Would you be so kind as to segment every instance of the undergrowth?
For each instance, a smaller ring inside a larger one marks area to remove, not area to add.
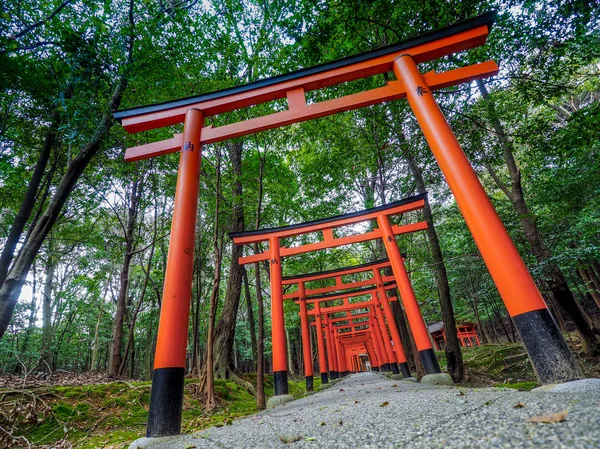
[[[150,382],[119,382],[104,384],[95,384],[80,386],[39,387],[30,389],[0,390],[0,448],[42,447],[94,449],[102,448],[109,449],[125,448],[134,440],[144,435],[150,396]],[[237,418],[257,412],[255,397],[244,388],[231,380],[214,380],[218,406],[214,413],[205,413],[197,379],[186,379],[183,415],[183,432],[191,432],[215,425],[227,425]],[[290,393],[299,399],[305,392],[304,380],[289,379]],[[273,396],[273,380],[271,376],[265,376],[265,393],[267,397]],[[255,383],[255,376],[245,374],[244,379]],[[315,386],[319,386],[319,379],[315,379]]]

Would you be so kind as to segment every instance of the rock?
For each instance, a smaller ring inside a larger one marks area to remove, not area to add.
[[[402,374],[392,374],[392,375],[388,377],[393,380],[403,380],[404,378]]]
[[[382,374],[386,377],[391,378],[392,375],[394,375],[390,372],[385,372]]]
[[[305,398],[307,396],[309,396],[313,395],[317,392],[313,391],[306,391],[304,394]]]
[[[404,381],[415,382],[415,383],[419,381],[414,377],[410,377],[406,378],[400,379]]]
[[[326,383],[316,387],[317,392],[318,391],[321,391],[328,388],[332,386],[332,384],[330,383]]]
[[[584,379],[567,382],[564,383],[547,385],[533,389],[532,392],[545,392],[568,393],[581,393],[596,394],[600,395],[600,379],[596,378],[592,378],[588,379]]]
[[[166,449],[183,447],[184,442],[190,438],[190,435],[181,434],[183,435],[178,435],[163,437],[156,437],[150,438],[146,437],[135,440],[134,442],[130,444],[129,449]]]
[[[426,375],[421,378],[421,383],[423,384],[441,386],[454,386],[454,383],[451,377],[446,373],[438,373],[436,374],[430,374]]]
[[[267,411],[277,406],[285,404],[294,400],[295,400],[294,396],[287,394],[289,395],[280,395],[271,397],[267,402],[266,407]]]

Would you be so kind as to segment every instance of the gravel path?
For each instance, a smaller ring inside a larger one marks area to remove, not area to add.
[[[571,448],[600,449],[600,394],[581,393],[522,392],[492,388],[472,389],[428,386],[405,381],[392,381],[378,374],[363,373],[353,375],[330,388],[316,394],[258,414],[235,421],[229,426],[207,429],[195,434],[165,439],[141,439],[131,445],[131,449],[253,448],[404,448],[409,449],[464,448]],[[527,421],[531,416],[552,414],[568,409],[567,421],[554,424],[549,423],[535,424]]]

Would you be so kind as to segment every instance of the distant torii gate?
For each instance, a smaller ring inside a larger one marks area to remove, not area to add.
[[[376,285],[379,296],[380,303],[383,309],[394,344],[402,354],[398,358],[398,364],[392,359],[390,368],[395,375],[400,370],[405,377],[410,377],[410,372],[402,348],[400,335],[388,301],[382,288],[384,284],[395,280],[395,276],[382,276],[380,270],[391,266],[390,259],[383,259],[377,261],[341,268],[283,278],[282,285],[290,285],[297,284],[298,288],[295,292],[283,295],[283,299],[295,299],[300,305],[301,326],[304,330],[306,310],[306,305],[302,304],[302,298],[306,298],[308,304],[314,299],[311,295],[364,286]],[[431,347],[427,333],[427,339],[423,340],[423,332],[418,332],[413,335],[419,346],[418,348],[422,353],[427,374],[439,373],[440,369],[434,354],[426,350]],[[311,290],[305,290],[305,282],[328,279],[335,278],[335,285]],[[343,283],[343,276],[366,272],[371,272],[372,278],[352,283]],[[404,284],[404,293],[408,300],[415,295],[409,282]],[[419,310],[415,300],[412,310],[413,324],[419,325],[423,320],[415,317],[414,309]],[[308,327],[303,333],[303,346],[309,348],[308,333]],[[344,298],[343,291],[336,295]],[[399,269],[405,273],[403,264]],[[321,298],[331,298],[326,295]],[[310,355],[305,352],[305,358]],[[404,255],[400,254],[402,260]]]
[[[114,114],[128,132],[133,133],[184,123],[184,131],[170,139],[128,149],[124,158],[129,162],[177,151],[181,152],[154,367],[147,436],[163,436],[180,433],[187,343],[187,323],[189,316],[201,156],[201,145],[225,140],[345,111],[406,97],[436,158],[504,302],[520,334],[538,377],[544,383],[569,380],[580,376],[573,357],[526,267],[432,95],[433,90],[495,75],[498,71],[497,65],[491,61],[444,72],[421,74],[416,65],[484,44],[495,17],[494,12],[414,37],[399,43],[350,57],[243,85],[193,97],[119,111]],[[305,92],[376,75],[394,71],[397,80],[388,82],[386,86],[310,105],[306,103]],[[204,127],[204,118],[283,98],[287,99],[289,110],[218,127]],[[392,230],[387,220],[377,220],[387,246],[394,246]],[[272,299],[275,312],[280,313],[281,291],[275,291]],[[279,241],[273,238],[270,242],[270,253],[279,254]],[[283,338],[281,323],[275,322],[277,336]],[[280,373],[287,368],[278,362],[274,369]],[[278,268],[279,277],[274,280],[274,285],[280,285],[281,272]],[[403,282],[393,270],[399,285]]]

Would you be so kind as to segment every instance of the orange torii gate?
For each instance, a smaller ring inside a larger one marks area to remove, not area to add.
[[[316,316],[315,322],[311,323],[316,326],[319,362],[321,373],[321,379],[323,383],[327,383],[327,375],[323,367],[329,367],[329,376],[333,379],[338,378],[336,347],[332,346],[335,342],[332,333],[332,321],[328,315],[330,313],[368,308],[380,302],[372,297],[382,289],[378,285],[351,291],[323,295],[316,297],[303,298],[296,301],[300,306],[302,333],[308,337],[308,316]],[[303,352],[305,363],[305,374],[308,390],[312,385],[312,362],[306,367],[306,360],[312,360],[310,348],[310,339],[303,341]],[[338,306],[334,312],[330,311],[332,307],[321,307],[319,303],[340,300],[344,301],[344,306]],[[349,303],[349,298],[364,295],[371,295],[371,300],[359,302]],[[393,282],[388,282],[383,289],[394,289],[397,285]],[[314,309],[307,313],[307,305],[313,305]],[[404,359],[403,351],[398,357],[399,361]],[[326,340],[323,340],[323,326],[326,333]],[[303,289],[304,282],[300,282],[300,288]],[[327,360],[324,352],[327,345]],[[395,297],[387,300],[395,300]]]
[[[424,221],[409,224],[392,226],[389,217],[422,209],[424,205],[426,194],[421,194],[381,206],[361,211],[283,227],[229,233],[236,245],[245,245],[268,241],[269,250],[256,254],[239,258],[239,264],[245,264],[268,260],[270,269],[271,295],[272,352],[273,362],[274,388],[276,396],[288,395],[287,370],[287,355],[285,345],[281,258],[339,246],[378,239],[383,241],[414,338],[422,362],[428,373],[440,372],[439,365],[407,273],[395,239],[396,235],[408,233],[426,229],[427,225]],[[333,233],[337,228],[377,219],[378,228],[361,234],[337,237]],[[323,241],[290,247],[280,247],[281,239],[314,233],[322,233]],[[330,367],[336,365],[335,357],[331,357]],[[333,354],[335,350],[333,344],[329,353]],[[394,364],[396,358],[392,356],[390,361]],[[402,363],[406,362],[405,356],[401,356]],[[333,369],[333,375],[337,377],[337,370]],[[373,292],[382,287],[376,287]]]
[[[305,329],[306,315],[306,306],[301,299],[305,298],[310,304],[310,295],[375,284],[377,288],[380,302],[383,307],[388,326],[395,346],[401,348],[401,338],[388,301],[383,299],[387,296],[382,289],[384,283],[395,280],[394,276],[381,276],[380,269],[391,267],[391,262],[387,259],[376,261],[353,266],[283,278],[283,285],[290,285],[297,284],[298,288],[295,292],[284,295],[284,299],[300,299],[300,309],[301,327]],[[404,355],[398,359],[398,364],[392,359],[390,368],[395,375],[401,371],[405,377],[410,377],[410,371]],[[312,281],[321,280],[335,278],[335,285],[311,290],[305,290],[305,283]],[[350,283],[344,283],[342,278],[346,275],[370,272],[373,276],[366,280]],[[435,363],[427,363],[427,374],[440,372],[436,359]],[[309,348],[308,333],[308,327],[302,333],[304,346]],[[403,291],[414,295],[409,283]],[[305,362],[311,354],[305,352]],[[377,312],[381,315],[381,309]]]
[[[379,304],[396,300],[396,297],[386,297],[385,301],[378,297],[381,293],[379,287],[371,289],[367,288],[356,292],[359,294],[370,294],[372,300],[353,303],[346,302],[340,306],[320,307],[317,301],[315,309],[308,313],[309,316],[316,316],[318,321],[322,313],[327,320],[328,313],[344,312],[363,309],[367,308],[371,310],[371,315],[374,325],[371,329],[376,344],[377,350],[382,362],[378,365],[382,371],[390,371],[395,374],[399,374],[398,365],[400,366],[403,377],[410,377],[411,375],[403,348],[397,330],[396,324],[393,317],[389,315],[388,323],[394,346],[392,345],[381,309]],[[338,293],[340,294],[323,296],[327,300],[345,298],[348,293]],[[385,287],[391,289],[395,286],[394,284]]]
[[[543,383],[568,380],[579,377],[575,362],[532,278],[432,95],[433,90],[495,75],[498,71],[497,65],[490,61],[440,73],[432,72],[421,74],[417,64],[483,45],[495,18],[495,13],[487,13],[469,20],[411,38],[399,43],[346,58],[240,86],[163,103],[117,111],[114,115],[128,132],[133,133],[184,123],[183,133],[166,140],[128,149],[124,157],[128,162],[180,151],[180,160],[154,367],[147,436],[163,436],[180,433],[187,343],[187,323],[189,316],[202,143],[208,144],[333,114],[406,97],[436,158],[504,302],[520,334],[538,376]],[[382,87],[313,104],[306,104],[305,92],[392,71],[397,78]],[[204,118],[284,98],[288,104],[288,110],[218,127],[204,126]],[[253,256],[260,260],[269,260],[279,268],[272,269],[275,337],[283,339],[282,321],[277,317],[281,311],[281,280],[279,239],[272,237],[268,254]],[[387,249],[394,247],[394,232],[386,216],[376,216],[379,227],[377,233],[382,235]],[[280,387],[286,368],[278,348],[274,361]],[[399,276],[401,258],[389,256],[400,287],[407,281]],[[287,256],[296,248],[289,248]]]
[[[368,287],[359,290],[355,290],[351,296],[347,292],[331,293],[312,298],[310,297],[306,298],[305,302],[310,303],[314,303],[317,299],[319,302],[330,301],[334,299],[344,299],[344,305],[335,307],[335,311],[338,312],[356,309],[356,306],[365,303],[349,303],[348,297],[369,294],[371,295],[371,303],[375,314],[383,331],[385,345],[390,357],[389,363],[384,364],[384,370],[389,370],[396,374],[402,373],[404,377],[411,377],[410,373],[402,345],[400,334],[389,303],[392,299],[387,296],[385,291],[397,287],[393,282],[384,284],[378,268],[371,268],[386,264],[379,261],[369,264],[360,265],[361,269],[367,269],[373,272],[374,276],[370,281],[371,284],[376,283],[375,287]],[[436,358],[436,363],[430,363],[428,366],[430,370],[427,374],[440,373]],[[390,351],[392,345],[388,345],[389,341],[386,337],[388,332],[385,326],[386,319],[395,350]],[[320,313],[333,313],[332,308],[320,308]],[[302,322],[303,311],[301,307],[300,317]],[[299,287],[303,282],[299,280]],[[355,267],[346,267],[352,269]],[[387,278],[394,278],[390,276]]]

